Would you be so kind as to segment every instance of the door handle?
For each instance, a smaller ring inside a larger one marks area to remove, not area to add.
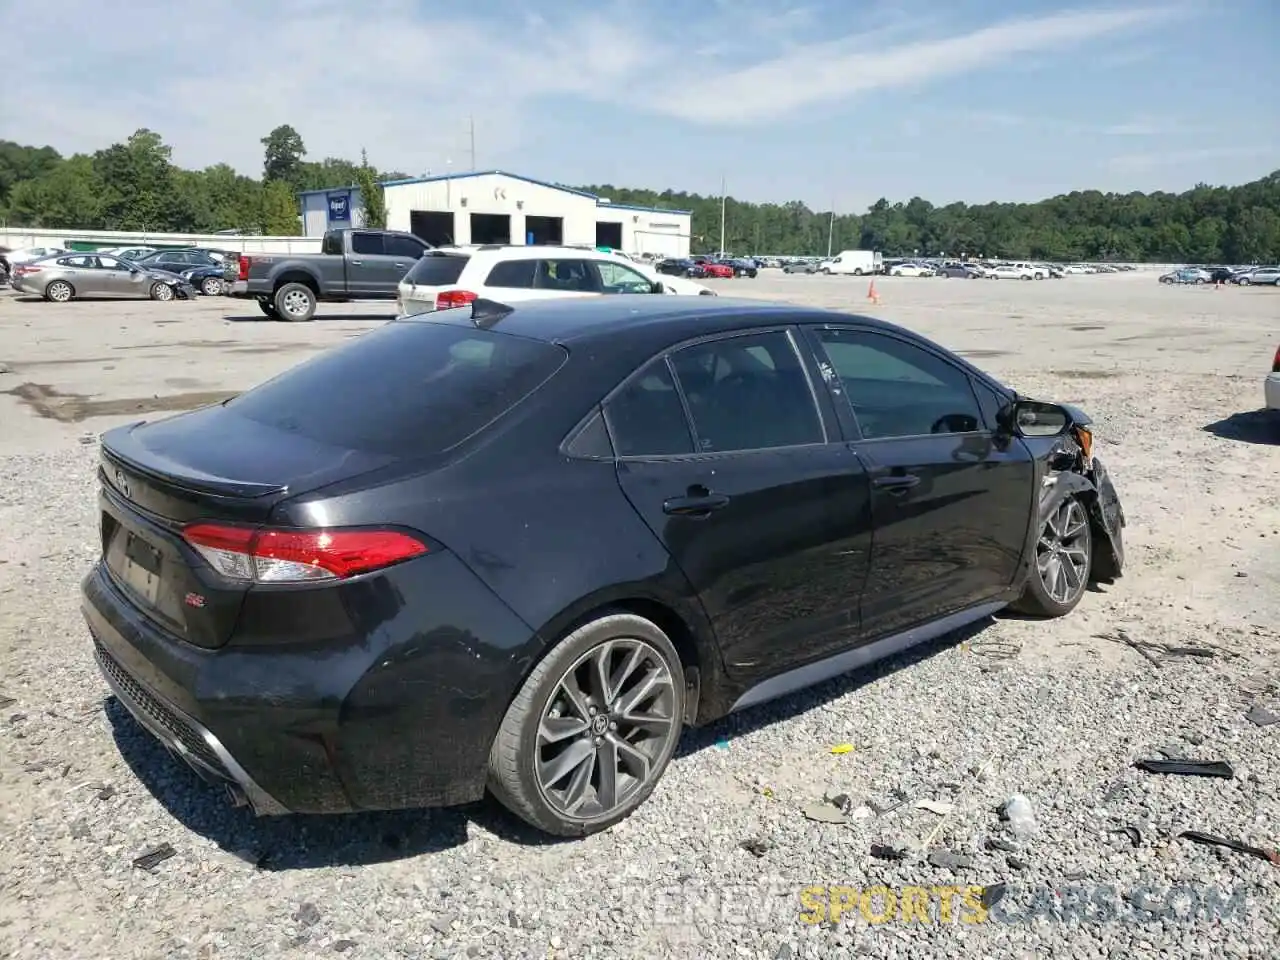
[[[898,495],[904,494],[910,489],[919,484],[920,480],[919,476],[908,474],[896,474],[875,478],[872,485],[876,488],[885,490],[891,494]]]
[[[399,262],[397,262],[392,265],[398,269],[407,269],[407,264]]]
[[[666,499],[663,504],[664,513],[675,516],[704,517],[717,510],[727,506],[730,502],[730,496],[709,492],[704,489],[696,492],[692,491],[684,496],[674,497]]]
[[[353,259],[348,261],[352,265],[357,265],[355,266],[363,265],[363,260],[355,260]]]

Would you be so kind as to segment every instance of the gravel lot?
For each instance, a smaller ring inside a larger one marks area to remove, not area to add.
[[[771,274],[717,285],[751,295],[866,311],[921,330],[1029,393],[1086,407],[1129,514],[1127,576],[1086,598],[1070,618],[1045,624],[1008,618],[691,735],[651,802],[613,831],[580,842],[543,843],[493,804],[426,813],[254,821],[176,763],[106,696],[78,610],[78,581],[97,554],[93,472],[98,432],[117,423],[220,398],[382,321],[386,306],[326,307],[313,325],[269,323],[237,301],[42,304],[0,294],[0,857],[0,957],[40,958],[515,957],[1016,957],[1272,956],[1280,926],[1280,864],[1177,839],[1188,828],[1271,848],[1280,845],[1280,724],[1259,725],[1245,716],[1257,704],[1280,716],[1280,428],[1255,412],[1276,342],[1280,296],[1274,291],[1160,287],[1151,275],[1079,277],[1035,283],[880,279],[881,305],[866,303],[866,281]],[[1132,766],[1160,754],[1230,761],[1232,779],[1158,775]],[[940,918],[935,887],[1007,885],[984,923],[960,899]],[[1014,792],[1028,797],[1040,829],[1013,843],[994,810]],[[814,822],[802,811],[838,793],[852,798],[849,823]],[[1141,650],[1096,635],[1121,630],[1136,643],[1208,649],[1211,658]],[[163,842],[176,853],[149,872],[132,866],[133,858]],[[931,896],[935,919],[900,919],[911,896]],[[899,862],[873,858],[875,843],[907,849]],[[894,909],[881,896],[859,902],[859,889],[888,886]],[[909,802],[877,816],[863,806],[893,803],[898,790]],[[953,805],[948,816],[913,806],[920,799]],[[839,924],[824,907],[834,897],[849,904]],[[937,866],[939,851],[970,860]]]

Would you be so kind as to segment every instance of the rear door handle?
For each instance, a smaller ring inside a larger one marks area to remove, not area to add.
[[[883,489],[892,494],[900,495],[919,484],[920,480],[919,476],[908,474],[893,475],[878,477],[873,480],[873,487]]]
[[[723,494],[707,493],[675,497],[666,499],[663,504],[664,513],[676,516],[703,517],[730,504],[730,497]]]
[[[408,264],[397,262],[392,265],[396,268],[401,269],[406,269]]]
[[[352,259],[352,260],[347,261],[352,265],[358,266],[363,265],[363,260],[356,260]]]

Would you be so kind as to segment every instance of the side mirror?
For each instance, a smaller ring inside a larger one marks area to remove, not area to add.
[[[666,294],[666,288],[664,284],[661,280],[654,280],[651,285],[650,292],[654,294]]]
[[[1065,433],[1071,425],[1072,419],[1070,413],[1061,405],[1030,400],[1018,400],[1012,405],[1007,414],[1009,426],[1016,435],[1027,438],[1050,438],[1057,437]]]

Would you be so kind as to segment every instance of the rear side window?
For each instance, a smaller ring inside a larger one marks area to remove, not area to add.
[[[228,402],[227,408],[248,419],[336,447],[406,457],[444,451],[466,440],[524,399],[558,370],[568,354],[554,344],[465,327],[417,321],[394,321],[299,366]]]
[[[611,399],[606,409],[606,419],[617,455],[623,457],[667,456],[694,453],[693,440],[681,400],[665,360],[660,358],[652,362],[632,378],[628,384]]]
[[[496,264],[491,270],[485,283],[488,287],[527,289],[532,289],[534,285],[534,278],[537,261],[530,259],[523,260],[510,260]]]
[[[416,259],[422,255],[426,248],[422,243],[412,238],[400,235],[388,234],[384,238],[385,253],[390,256]]]
[[[441,286],[456,283],[469,260],[467,256],[440,253],[428,250],[410,269],[405,276],[404,281],[411,284],[421,286]]]
[[[324,236],[322,241],[321,252],[327,255],[341,255],[344,253],[343,240],[343,234],[339,231],[329,231]]]

